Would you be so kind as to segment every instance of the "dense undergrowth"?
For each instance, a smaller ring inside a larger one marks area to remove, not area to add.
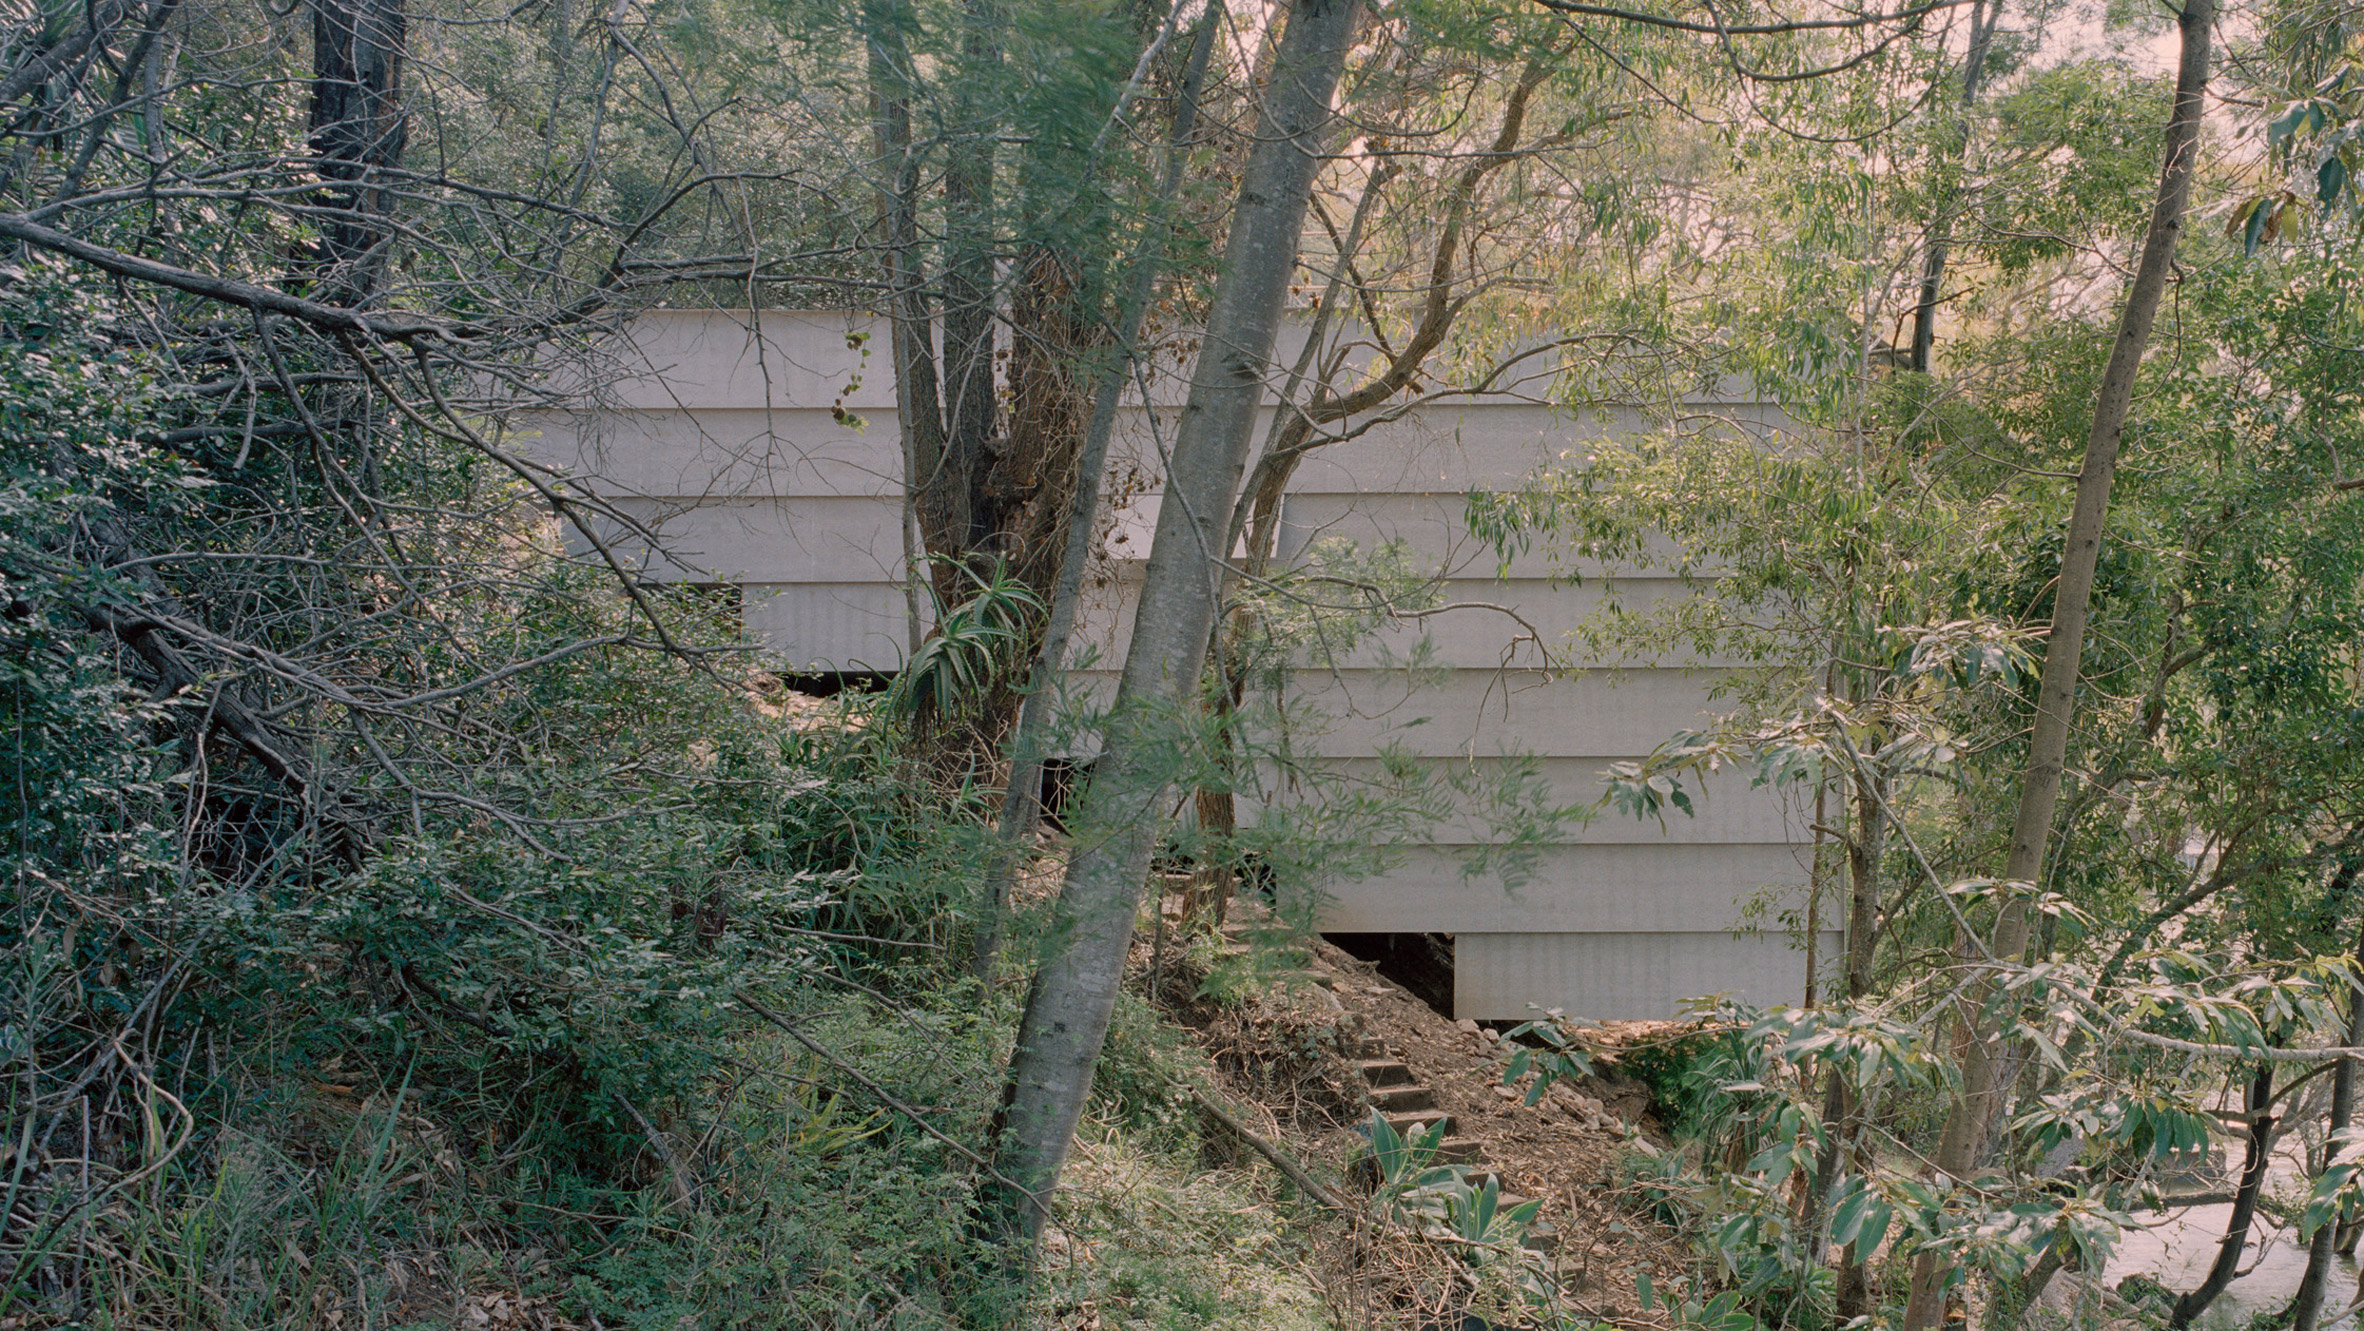
[[[71,733],[79,755],[153,778],[65,785],[35,815],[92,820],[66,800],[106,800],[117,835],[64,875],[19,819],[7,948],[9,1201],[5,1324],[116,1327],[448,1326],[815,1327],[1035,1324],[1079,1308],[1154,1326],[1321,1326],[1321,1300],[1291,1269],[1284,1200],[1252,1174],[1204,1167],[1196,1122],[1175,1097],[1191,1061],[1146,1006],[1129,1003],[1079,1157],[1074,1213],[1033,1290],[1013,1288],[970,1230],[970,1201],[1015,1005],[1007,993],[983,1003],[956,963],[955,870],[970,822],[899,779],[888,740],[859,728],[795,729],[689,675],[645,664],[587,672],[578,698],[546,686],[540,707],[666,719],[658,735],[614,729],[672,767],[666,812],[542,833],[566,854],[542,857],[496,827],[454,828],[381,849],[366,866],[243,894],[203,872],[175,875],[163,808],[170,754],[150,746],[141,704],[89,687],[114,713]],[[33,748],[23,727],[11,756],[19,789],[64,754]]]
[[[1040,1283],[1019,1289],[971,1231],[971,1200],[1017,1000],[981,994],[965,967],[981,810],[913,775],[889,719],[787,709],[691,591],[623,587],[579,556],[516,479],[442,436],[377,421],[363,478],[307,445],[232,435],[162,446],[174,422],[206,418],[106,287],[42,267],[0,275],[0,1322],[0,1326],[200,1329],[306,1327],[891,1327],[1057,1321],[1064,1307],[1155,1326],[1318,1324],[1319,1299],[1291,1272],[1281,1199],[1251,1175],[1201,1165],[1199,1130],[1174,1098],[1193,1065],[1145,1006],[1129,1006],[1082,1153],[1076,1217]]]

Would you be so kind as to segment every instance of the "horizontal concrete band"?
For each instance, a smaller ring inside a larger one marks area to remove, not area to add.
[[[1386,836],[1389,841],[1460,848],[1540,837],[1548,844],[1626,844],[1657,846],[1679,843],[1791,844],[1809,837],[1811,790],[1751,786],[1752,773],[1730,769],[1683,784],[1693,812],[1667,807],[1656,817],[1639,816],[1615,807],[1589,812],[1603,792],[1602,775],[1612,763],[1636,761],[1631,758],[1583,756],[1487,758],[1444,757],[1422,760],[1410,782],[1372,758],[1327,759],[1295,768],[1286,783],[1269,767],[1259,773],[1255,789],[1241,792],[1237,800],[1242,819],[1255,819],[1265,806],[1264,791],[1273,791],[1272,804],[1287,806],[1336,798],[1401,799],[1407,785],[1422,793],[1448,792],[1459,807],[1448,817]],[[1534,827],[1536,810],[1556,810],[1547,827]]]
[[[901,505],[884,499],[837,497],[784,500],[754,499],[686,505],[670,501],[635,499],[614,501],[613,506],[641,529],[655,534],[655,547],[621,523],[598,523],[600,538],[654,579],[746,583],[874,583],[894,585],[902,581]]]
[[[1676,1015],[1690,1000],[1723,995],[1761,1008],[1797,1004],[1805,995],[1806,962],[1802,940],[1768,933],[1735,938],[1729,934],[1460,933],[1455,936],[1455,1014],[1499,1023],[1526,1020],[1554,1007],[1576,1017],[1602,1020],[1663,1018]],[[1840,936],[1826,933],[1820,941],[1818,964],[1838,956]]]
[[[1651,752],[1679,730],[1697,729],[1726,707],[1712,695],[1725,678],[1721,672],[1671,669],[1607,670],[1573,674],[1520,670],[1459,670],[1437,676],[1347,669],[1334,672],[1305,671],[1295,675],[1290,696],[1311,714],[1294,737],[1299,750],[1322,757],[1359,757],[1388,745],[1415,755],[1476,757],[1512,752],[1545,756]]]
[[[624,408],[814,406],[892,413],[894,384],[884,321],[858,314],[812,311],[707,309],[645,311],[599,355],[549,366],[548,380],[561,393],[575,387],[607,406]],[[1187,374],[1199,341],[1189,330],[1173,330],[1151,347],[1145,359],[1152,400],[1177,407],[1187,395]],[[1553,391],[1547,358],[1537,358],[1531,376],[1509,375],[1495,383],[1499,391],[1440,406],[1446,412],[1465,404],[1517,404],[1547,400]],[[1300,318],[1284,322],[1272,358],[1272,379],[1277,386],[1305,343],[1310,323]],[[1680,405],[1692,409],[1711,401],[1741,404],[1748,396],[1736,382],[1707,397],[1686,397]],[[1379,353],[1367,344],[1359,359],[1344,368],[1349,381]]]
[[[751,583],[902,581],[902,504],[889,494],[654,497],[594,484],[588,486],[638,526],[654,532],[664,554],[648,558],[650,577],[695,579],[722,572]],[[1293,493],[1285,500],[1277,553],[1285,565],[1298,563],[1321,541],[1369,553],[1397,540],[1415,552],[1407,571],[1481,581],[1501,579],[1612,581],[1664,578],[1676,570],[1624,568],[1560,555],[1549,545],[1503,558],[1492,544],[1471,534],[1464,519],[1468,501],[1462,494],[1341,496]],[[1124,562],[1145,558],[1157,505],[1150,495],[1115,509],[1106,557]],[[637,533],[611,526],[601,530],[602,538],[636,552],[644,543]],[[1705,577],[1711,569],[1687,570]]]
[[[1749,925],[1748,903],[1768,897],[1778,910],[1802,907],[1809,875],[1806,848],[1783,845],[1709,844],[1544,846],[1533,849],[1527,864],[1472,874],[1470,857],[1441,847],[1403,847],[1400,862],[1368,878],[1319,884],[1326,897],[1319,914],[1325,928],[1377,932],[1558,931],[1608,934],[1729,931]]]
[[[1307,670],[1413,667],[1491,670],[1507,666],[1529,670],[1581,661],[1583,648],[1572,635],[1581,624],[1607,607],[1642,616],[1687,602],[1694,591],[1676,579],[1638,578],[1599,581],[1574,587],[1538,579],[1454,579],[1438,585],[1426,602],[1434,612],[1371,632],[1309,637],[1295,652]],[[744,580],[746,631],[769,655],[795,666],[876,658],[878,634],[895,643],[907,640],[907,601],[903,582],[882,580],[765,582]],[[1104,588],[1090,599],[1085,630],[1109,665],[1119,661],[1132,624],[1131,601],[1120,589]],[[1353,603],[1337,590],[1320,591],[1312,613],[1348,614]],[[1688,657],[1654,661],[1652,668],[1685,668],[1698,663]]]
[[[894,496],[899,493],[903,446],[892,410],[859,412],[802,404],[761,407],[660,407],[607,411],[521,413],[511,420],[509,443],[622,493],[657,498],[787,497],[841,495]],[[1309,454],[1291,484],[1298,493],[1458,493],[1515,486],[1540,470],[1581,465],[1600,439],[1647,433],[1652,423],[1636,410],[1570,415],[1544,406],[1462,406],[1380,424]],[[1122,496],[1127,474],[1159,475],[1160,442],[1171,437],[1179,411],[1148,412],[1136,407],[1119,413],[1111,447],[1112,494]],[[1266,434],[1277,410],[1267,406],[1258,434]]]

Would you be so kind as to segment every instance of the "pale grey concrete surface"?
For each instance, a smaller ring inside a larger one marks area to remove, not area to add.
[[[837,314],[765,312],[759,323],[744,313],[665,311],[637,323],[620,378],[574,413],[543,413],[519,422],[528,449],[583,476],[660,535],[660,549],[608,532],[655,578],[739,584],[744,627],[786,669],[894,670],[908,640],[902,561],[901,460],[884,339],[874,321]],[[1561,831],[1521,882],[1462,872],[1461,850],[1487,835],[1479,819],[1448,819],[1376,877],[1323,884],[1327,929],[1455,934],[1458,1015],[1513,1020],[1550,1007],[1601,1018],[1665,1016],[1694,995],[1730,994],[1759,1003],[1796,1002],[1804,993],[1805,955],[1779,917],[1803,911],[1807,820],[1793,799],[1725,773],[1707,783],[1694,818],[1671,814],[1664,828],[1611,813]],[[1559,798],[1589,801],[1603,768],[1706,721],[1727,663],[1668,659],[1555,672],[1509,616],[1469,609],[1394,630],[1296,672],[1290,692],[1328,718],[1293,743],[1350,773],[1384,745],[1481,767],[1532,754]],[[1645,428],[1640,411],[1562,413],[1531,399],[1508,395],[1427,410],[1316,455],[1300,470],[1285,506],[1277,551],[1285,560],[1323,539],[1406,542],[1427,567],[1450,574],[1441,598],[1514,607],[1564,657],[1569,629],[1610,597],[1637,608],[1684,593],[1679,581],[1526,553],[1504,562],[1462,520],[1468,490],[1508,486],[1612,433]],[[1108,485],[1116,515],[1078,627],[1100,658],[1079,687],[1088,696],[1113,679],[1129,626],[1127,603],[1155,516],[1159,441],[1169,436],[1180,376],[1169,372],[1152,388],[1159,412],[1132,403],[1121,419]],[[1744,422],[1773,419],[1761,405],[1719,407]],[[1431,672],[1401,670],[1426,636]],[[1745,931],[1750,902],[1763,907],[1772,932]],[[1833,934],[1818,949],[1826,962],[1840,950]]]

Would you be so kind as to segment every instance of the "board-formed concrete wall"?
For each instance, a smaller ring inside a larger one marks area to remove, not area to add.
[[[651,577],[737,584],[746,629],[785,670],[894,670],[908,647],[900,454],[885,340],[872,320],[835,313],[676,311],[642,317],[620,356],[629,373],[581,410],[526,421],[531,449],[581,475],[661,536],[661,549],[638,551]],[[1718,777],[1694,817],[1660,825],[1606,815],[1542,848],[1517,886],[1462,872],[1460,852],[1484,832],[1448,822],[1378,877],[1332,884],[1322,927],[1335,931],[1444,933],[1455,937],[1457,1015],[1514,1020],[1546,1007],[1598,1018],[1668,1016],[1684,999],[1723,992],[1767,1005],[1800,999],[1806,959],[1790,938],[1743,928],[1753,901],[1768,921],[1801,905],[1809,868],[1804,817],[1777,793]],[[1480,766],[1532,754],[1554,790],[1571,803],[1592,798],[1602,770],[1706,719],[1717,671],[1680,667],[1554,671],[1508,616],[1471,609],[1429,619],[1296,676],[1292,691],[1334,718],[1310,747],[1344,766],[1369,761],[1380,743]],[[1573,586],[1539,553],[1503,561],[1462,524],[1468,491],[1509,486],[1603,433],[1642,428],[1638,412],[1574,418],[1508,395],[1429,409],[1322,450],[1301,467],[1284,505],[1280,555],[1293,557],[1317,540],[1401,541],[1448,578],[1441,600],[1511,606],[1563,653],[1562,635],[1601,597],[1597,575]],[[1178,381],[1153,390],[1157,414],[1135,401],[1122,418],[1113,466],[1117,516],[1082,617],[1082,636],[1099,649],[1100,679],[1121,660],[1132,586],[1154,516],[1155,439],[1180,396]],[[1425,634],[1438,670],[1414,676],[1385,666]],[[1629,605],[1681,588],[1636,576],[1617,580]]]

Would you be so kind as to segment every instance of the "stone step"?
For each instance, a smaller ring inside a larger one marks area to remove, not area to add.
[[[1379,1057],[1360,1060],[1359,1068],[1367,1084],[1373,1087],[1385,1087],[1411,1084],[1415,1080],[1408,1066],[1393,1058]]]
[[[1416,1133],[1424,1133],[1437,1124],[1443,1124],[1448,1135],[1452,1129],[1452,1115],[1440,1110],[1429,1109],[1398,1112],[1382,1111],[1382,1117],[1399,1136],[1409,1139]]]
[[[1388,1112],[1434,1110],[1436,1105],[1433,1089],[1424,1085],[1398,1085],[1371,1089],[1368,1093],[1368,1103],[1381,1110]]]
[[[1481,1160],[1478,1162],[1464,1165],[1457,1171],[1465,1183],[1474,1189],[1482,1189],[1490,1180],[1500,1187],[1503,1181],[1497,1170]]]
[[[1385,1042],[1377,1036],[1365,1035],[1361,1039],[1358,1051],[1360,1059],[1370,1061],[1386,1060],[1391,1057]]]
[[[1436,1158],[1436,1163],[1448,1165],[1480,1165],[1486,1159],[1483,1144],[1473,1139],[1448,1136],[1440,1145]]]

